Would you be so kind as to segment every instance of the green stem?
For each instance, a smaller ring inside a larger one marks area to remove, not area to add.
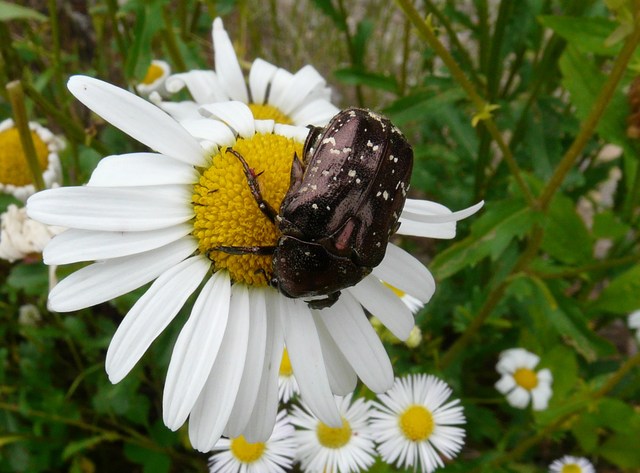
[[[64,93],[64,88],[61,70],[61,56],[60,37],[58,13],[56,0],[48,0],[49,17],[49,21],[51,29],[52,47],[53,52],[52,56],[53,60],[53,64],[54,80],[57,91],[60,94]]]
[[[183,72],[187,70],[187,67],[178,46],[172,22],[171,13],[168,5],[163,8],[164,27],[162,30],[162,36],[167,47],[167,49],[177,72]]]
[[[396,2],[416,28],[421,36],[442,60],[449,69],[452,76],[465,91],[475,106],[478,113],[486,109],[489,103],[481,97],[460,67],[436,36],[432,29],[423,19],[409,0],[396,0]],[[483,122],[491,136],[501,150],[503,157],[524,197],[529,205],[533,207],[535,203],[533,196],[522,176],[515,159],[492,118],[486,118]]]
[[[539,198],[540,208],[544,210],[548,207],[555,193],[560,187],[566,176],[573,167],[580,154],[593,134],[598,123],[602,116],[627,68],[629,62],[640,41],[640,15],[635,19],[635,27],[632,33],[627,39],[610,72],[607,80],[600,92],[588,116],[581,124],[580,130],[574,141],[561,160]]]
[[[24,92],[20,81],[16,80],[6,85],[6,88],[12,108],[15,126],[18,130],[24,154],[32,176],[32,181],[34,186],[37,191],[43,190],[45,186],[33,140],[26,109],[24,102]]]
[[[343,0],[338,0],[337,5],[344,22],[344,29],[345,39],[347,44],[347,48],[352,67],[358,67],[355,49],[354,48],[353,38],[350,32],[349,27],[347,21],[347,13],[344,4]],[[356,99],[359,107],[364,107],[364,98],[361,85],[359,84],[355,84]]]
[[[561,279],[577,277],[584,273],[604,270],[633,263],[640,260],[640,253],[636,253],[625,257],[614,259],[599,261],[578,267],[551,273],[544,273],[530,272],[541,279]]]

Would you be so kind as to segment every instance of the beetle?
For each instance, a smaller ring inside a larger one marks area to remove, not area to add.
[[[290,186],[277,212],[262,198],[256,175],[237,151],[228,148],[241,162],[252,194],[261,211],[276,225],[281,235],[275,247],[216,247],[215,249],[233,254],[273,254],[271,283],[285,296],[293,298],[315,298],[307,301],[310,307],[317,309],[329,307],[337,301],[341,290],[357,284],[373,270],[383,259],[389,239],[399,228],[399,218],[405,202],[413,163],[413,151],[405,137],[387,118],[365,109],[349,108],[336,114],[326,127],[311,127],[303,148],[302,161],[294,154],[291,171]]]

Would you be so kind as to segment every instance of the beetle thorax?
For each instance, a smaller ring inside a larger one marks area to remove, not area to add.
[[[195,216],[193,235],[197,238],[199,251],[208,256],[212,263],[214,271],[228,270],[233,281],[253,285],[266,286],[272,277],[272,254],[232,254],[216,249],[222,247],[275,247],[280,236],[278,229],[261,211],[252,195],[241,162],[222,147],[219,153],[213,156],[210,167],[201,170],[201,176],[198,183],[194,185],[193,203]],[[256,176],[263,197],[273,208],[278,209],[290,185],[290,172],[294,153],[302,154],[302,145],[292,139],[277,134],[257,134],[248,139],[239,138],[232,149],[242,155],[251,170]]]

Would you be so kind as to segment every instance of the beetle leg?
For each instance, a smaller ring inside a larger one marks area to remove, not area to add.
[[[276,246],[218,246],[213,248],[206,253],[208,258],[210,251],[219,251],[233,255],[243,255],[247,254],[260,255],[271,255],[274,253]]]
[[[232,154],[239,160],[242,165],[251,193],[255,200],[259,208],[270,221],[275,224],[277,213],[270,204],[263,199],[257,179],[256,179],[261,173],[256,174],[248,165],[246,161],[242,155],[236,151],[228,147],[225,151]]]
[[[287,194],[296,192],[302,183],[303,178],[304,174],[304,167],[302,163],[296,153],[294,151],[294,156],[291,169],[290,176],[290,186]]]

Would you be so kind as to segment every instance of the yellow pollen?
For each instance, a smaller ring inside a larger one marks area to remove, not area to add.
[[[32,183],[32,178],[22,146],[17,128],[12,127],[8,129],[0,132],[0,182],[4,184],[11,184],[17,186],[24,186]],[[31,130],[31,134],[39,164],[42,171],[46,170],[48,166],[48,160],[49,152],[47,144],[43,141],[37,133]]]
[[[279,371],[280,376],[282,376],[289,377],[293,375],[293,372],[289,356],[288,355],[288,351],[284,348]]]
[[[270,105],[262,104],[251,103],[248,105],[254,116],[256,120],[257,119],[262,120],[273,119],[276,123],[287,124],[291,124],[293,123],[289,116],[288,116],[275,107]]]
[[[399,418],[399,426],[405,437],[414,442],[419,442],[427,440],[433,432],[435,426],[432,413],[422,405],[412,405],[403,412]]]
[[[571,463],[573,464],[568,464],[564,465],[561,471],[561,473],[581,473],[582,469],[577,464]]]
[[[352,432],[350,425],[343,417],[343,426],[335,428],[329,427],[325,424],[319,421],[316,431],[319,443],[326,448],[335,449],[341,448],[347,444],[351,438]]]
[[[252,463],[260,459],[264,453],[266,447],[264,442],[248,443],[242,434],[241,436],[231,439],[230,446],[230,450],[233,456],[241,463],[248,464]]]
[[[401,298],[405,296],[406,294],[405,292],[383,281],[382,281],[384,285],[392,290],[397,297]]]
[[[530,391],[538,385],[538,381],[537,376],[535,372],[527,368],[520,368],[515,371],[513,377],[517,384],[523,388]]]
[[[162,67],[161,67],[155,63],[152,63],[147,70],[146,74],[142,81],[142,84],[147,85],[153,84],[153,83],[164,75],[164,71]]]
[[[202,171],[198,184],[194,185],[193,201],[195,217],[193,235],[198,239],[200,252],[208,256],[212,262],[214,271],[227,269],[233,281],[258,286],[266,286],[272,276],[272,254],[231,254],[219,247],[275,247],[280,236],[276,227],[259,208],[252,194],[240,160],[222,147],[220,152],[212,158],[212,166]],[[290,172],[294,154],[302,155],[302,144],[290,138],[274,134],[256,134],[249,139],[241,138],[234,144],[233,149],[242,156],[256,178],[263,199],[277,212],[290,184]]]

